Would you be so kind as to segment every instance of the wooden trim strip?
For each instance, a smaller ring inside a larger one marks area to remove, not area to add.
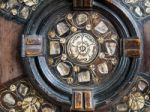
[[[93,0],[73,0],[73,9],[76,10],[91,10],[93,6]]]

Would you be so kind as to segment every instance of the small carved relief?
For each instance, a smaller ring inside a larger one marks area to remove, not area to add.
[[[150,97],[149,99],[150,95],[150,88],[149,84],[150,84],[148,80],[147,79],[140,76],[139,75],[137,79],[135,79],[135,83],[132,86],[131,90],[127,90],[129,91],[128,95],[124,96],[120,102],[121,103],[116,104],[116,108],[115,106],[117,112],[136,112],[134,111],[141,112],[149,112],[150,110]]]
[[[1,89],[0,94],[0,107],[3,111],[4,112],[56,112],[56,107],[42,98],[33,87],[30,82],[26,79],[21,79],[17,81],[6,87]]]
[[[26,20],[29,19],[29,18],[31,14],[37,7],[41,2],[41,0],[1,0],[0,3],[0,12],[5,14],[5,13],[9,14],[8,13],[13,16],[16,17]]]
[[[143,96],[140,92],[137,92],[129,94],[129,102],[128,100],[129,108],[130,108],[135,111],[140,110],[144,107],[145,101],[145,100]]]
[[[146,17],[150,15],[150,0],[123,0],[123,2],[134,15],[135,17],[140,18]]]
[[[78,33],[74,35],[69,41],[67,47],[67,51],[69,55],[69,57],[76,61],[80,63],[88,63],[92,61],[93,61],[93,60],[96,56],[98,51],[97,44],[93,37],[90,35],[86,33]]]

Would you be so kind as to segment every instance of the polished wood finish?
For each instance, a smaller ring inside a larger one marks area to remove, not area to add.
[[[23,57],[27,57],[25,56],[29,57],[32,57],[39,56],[43,55],[43,50],[44,52],[43,47],[43,40],[41,36],[39,36],[33,35],[35,36],[28,35],[25,40],[25,36],[22,42],[22,47],[23,45],[22,50],[22,54],[21,52],[22,56]]]
[[[145,34],[144,41],[144,58],[143,69],[142,67],[143,72],[150,73],[150,20],[144,23],[144,36]]]
[[[4,18],[0,17],[0,84],[4,83],[17,77],[22,75],[23,74],[21,62],[20,53],[20,37],[23,27],[23,25],[18,24],[14,22],[5,20]]]
[[[93,0],[73,0],[73,8],[76,10],[88,10],[92,8],[93,6]]]
[[[124,55],[127,57],[140,57],[141,53],[141,49],[140,48],[141,44],[140,39],[124,39],[123,41]]]

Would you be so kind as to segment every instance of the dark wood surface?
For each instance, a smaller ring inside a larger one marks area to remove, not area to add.
[[[20,36],[24,26],[11,21],[5,20],[4,18],[0,17],[0,85],[1,85],[6,82],[22,75],[23,75],[23,68],[21,63],[20,54]],[[144,60],[142,68],[142,72],[145,72],[150,73],[150,30],[149,32],[150,26],[150,21],[149,21],[144,24],[144,35],[145,33],[144,42]],[[103,109],[98,109],[98,111],[105,112],[105,108]]]
[[[23,74],[20,59],[20,41],[20,37],[23,27],[23,25],[18,24],[14,22],[5,20],[4,18],[0,17],[0,84],[1,84],[17,77],[22,75]]]
[[[22,65],[20,61],[20,36],[24,26],[20,24],[18,24],[12,21],[5,20],[4,18],[0,17],[0,84],[1,84],[17,77],[22,75],[23,74]],[[149,73],[150,71],[150,30],[149,32],[150,26],[150,21],[147,21],[144,25],[144,35],[145,33],[144,41],[144,61],[141,69],[143,73],[144,72]]]
[[[145,36],[144,41],[144,59],[143,68],[143,72],[150,73],[150,20],[148,21],[144,24],[144,32]]]

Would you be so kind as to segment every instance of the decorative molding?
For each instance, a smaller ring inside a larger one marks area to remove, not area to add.
[[[39,56],[43,55],[43,42],[44,44],[42,36],[34,35],[27,35],[29,36],[24,37],[26,36],[23,36],[22,43],[22,57],[27,57],[25,56],[29,57],[32,57]]]
[[[92,9],[93,5],[93,0],[73,0],[73,8],[76,10],[87,10]]]
[[[141,43],[140,39],[134,38],[135,39],[129,38],[131,39],[124,39],[123,41],[124,55],[127,57],[140,57],[141,55],[141,49],[140,45],[141,47]]]

